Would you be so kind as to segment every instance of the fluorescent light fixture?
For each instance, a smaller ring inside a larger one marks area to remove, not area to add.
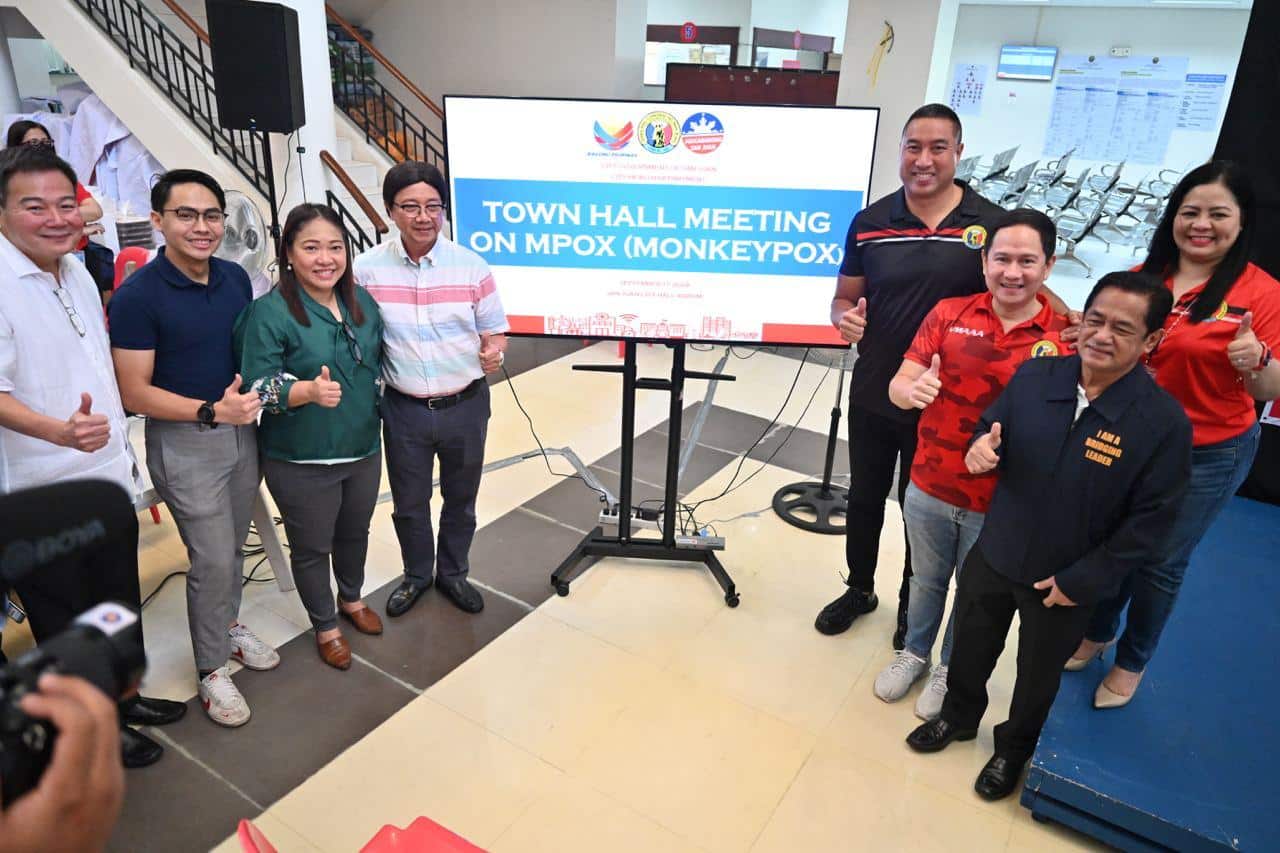
[[[1183,6],[1206,7],[1240,7],[1240,0],[1151,0],[1151,5],[1156,6]]]

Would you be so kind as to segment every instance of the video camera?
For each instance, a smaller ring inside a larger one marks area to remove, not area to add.
[[[35,786],[49,763],[58,731],[49,721],[31,718],[18,707],[20,698],[35,689],[40,676],[47,672],[83,677],[117,702],[138,686],[146,665],[139,614],[127,605],[104,601],[78,617],[70,627],[0,669],[0,803],[7,806]],[[122,487],[106,481],[84,480],[19,491],[0,498],[0,582],[5,588],[20,583],[28,574],[58,561],[79,560],[92,565],[110,557],[130,528],[134,506]]]

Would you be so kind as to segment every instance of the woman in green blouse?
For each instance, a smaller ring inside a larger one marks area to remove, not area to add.
[[[298,592],[315,629],[319,654],[326,664],[346,670],[351,664],[351,650],[338,627],[339,615],[365,634],[381,634],[382,621],[361,599],[369,526],[381,480],[380,419],[382,321],[375,301],[351,276],[349,241],[336,214],[326,206],[302,203],[290,212],[284,225],[279,252],[279,283],[272,291],[246,308],[237,321],[235,339],[242,377],[264,399],[258,437],[266,483],[281,513],[291,550],[291,565]],[[330,554],[338,588],[336,608],[330,585]]]

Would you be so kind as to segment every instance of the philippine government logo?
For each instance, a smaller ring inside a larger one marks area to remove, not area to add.
[[[962,237],[965,246],[971,249],[982,249],[985,245],[987,235],[987,231],[982,225],[972,225],[964,230]]]
[[[652,153],[659,154],[668,153],[677,147],[681,135],[679,123],[676,118],[667,112],[655,111],[644,116],[640,121],[638,126],[639,142],[644,149]]]
[[[699,112],[689,117],[681,127],[682,142],[692,153],[705,154],[714,151],[721,145],[724,137],[724,127],[718,118],[706,112]]]
[[[602,147],[610,151],[617,151],[623,149],[632,139],[634,135],[634,128],[631,122],[627,122],[617,129],[610,129],[597,120],[593,128],[595,141]]]
[[[1052,357],[1060,355],[1060,351],[1057,345],[1053,341],[1043,339],[1033,344],[1031,351],[1031,358],[1048,357]]]

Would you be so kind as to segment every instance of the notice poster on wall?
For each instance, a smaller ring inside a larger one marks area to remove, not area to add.
[[[879,110],[860,108],[765,106],[447,96],[444,105],[454,238],[489,262],[514,334],[607,338],[839,346],[844,343],[829,322],[829,308],[851,217],[866,204]]]
[[[981,114],[984,91],[988,72],[988,66],[968,63],[956,63],[954,71],[954,76],[949,98],[949,105],[959,116],[976,116]]]
[[[1227,74],[1202,74],[1190,73],[1186,75],[1177,125],[1179,129],[1198,131],[1216,131],[1222,103],[1226,90]]]
[[[1188,57],[1137,56],[1120,58],[1098,55],[1064,55],[1059,64],[1043,155],[1056,157],[1074,148],[1078,158],[1089,160],[1125,161],[1141,164],[1159,164],[1163,162],[1173,130],[1177,128],[1188,64]]]

